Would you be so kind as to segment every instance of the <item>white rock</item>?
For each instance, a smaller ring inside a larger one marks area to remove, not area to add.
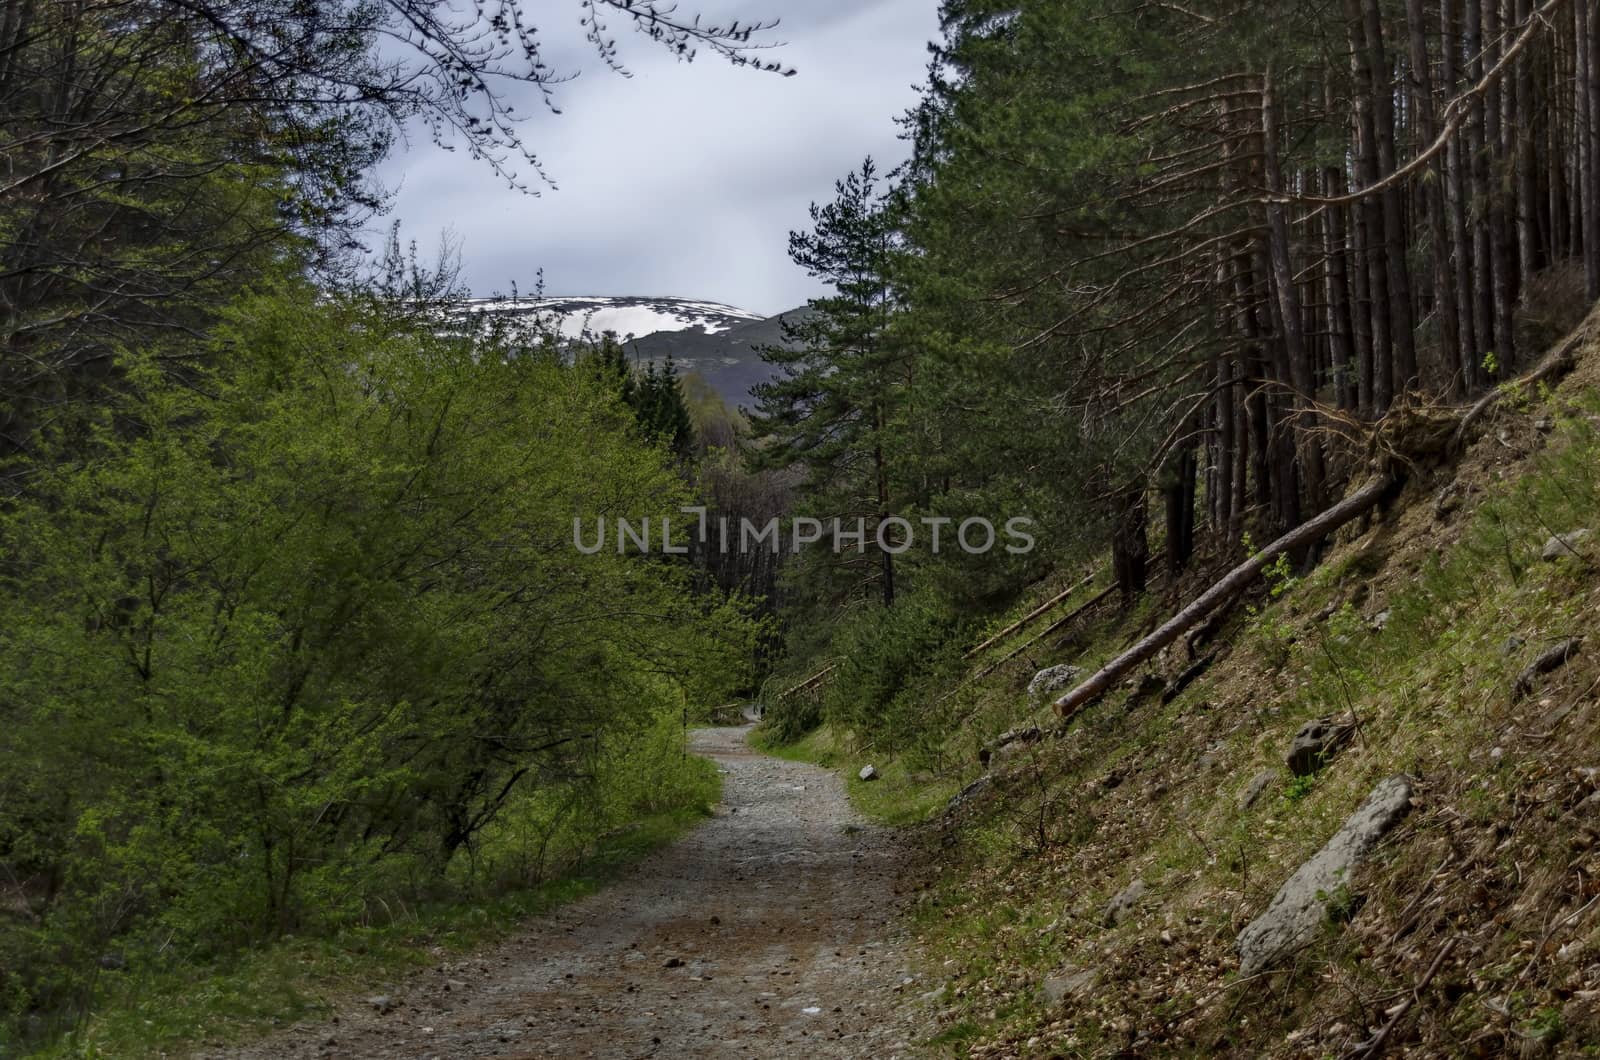
[[[1553,562],[1563,557],[1579,555],[1577,546],[1593,535],[1593,530],[1584,528],[1553,536],[1547,540],[1542,551],[1542,559],[1547,562]]]
[[[1070,665],[1057,665],[1038,671],[1030,681],[1027,691],[1030,702],[1039,703],[1056,692],[1076,683],[1082,675],[1081,668]]]
[[[1242,930],[1236,944],[1241,957],[1240,976],[1251,976],[1313,940],[1327,917],[1329,901],[1347,885],[1350,872],[1386,832],[1405,815],[1411,805],[1411,784],[1403,775],[1383,780],[1333,837],[1313,857],[1298,868],[1277,892],[1265,911]]]

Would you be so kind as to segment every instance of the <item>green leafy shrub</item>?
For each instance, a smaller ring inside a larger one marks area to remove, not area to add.
[[[390,899],[442,893],[490,868],[503,874],[518,852],[500,824],[510,809],[558,823],[561,857],[627,819],[705,792],[682,762],[682,704],[717,701],[743,682],[753,630],[739,605],[692,592],[686,570],[652,557],[579,553],[572,545],[574,515],[672,513],[689,498],[663,447],[642,438],[632,416],[592,374],[440,332],[435,321],[363,298],[324,298],[294,289],[251,297],[231,312],[193,368],[176,377],[158,349],[125,354],[126,390],[54,459],[39,461],[0,519],[0,853],[19,913],[0,922],[0,992],[14,1029],[71,1020],[92,998],[100,971],[206,959],[286,933],[312,933],[383,917]]]

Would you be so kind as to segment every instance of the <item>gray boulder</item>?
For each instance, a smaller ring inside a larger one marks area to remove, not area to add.
[[[1276,770],[1264,769],[1254,776],[1240,793],[1238,800],[1238,806],[1241,811],[1251,809],[1260,798],[1278,775]]]
[[[1114,926],[1124,920],[1137,906],[1147,891],[1147,886],[1141,878],[1136,878],[1109,901],[1103,914],[1103,921],[1107,927]]]
[[[873,765],[868,764],[861,768],[858,774],[858,778],[864,782],[872,781],[878,778],[878,773]]]
[[[1338,718],[1324,717],[1307,722],[1296,733],[1286,758],[1289,769],[1297,776],[1305,776],[1316,772],[1352,738],[1356,728],[1356,719],[1350,715]]]
[[[1240,976],[1251,976],[1312,941],[1347,883],[1352,869],[1410,809],[1412,789],[1408,778],[1397,776],[1382,781],[1333,837],[1283,884],[1264,912],[1245,927],[1235,943],[1241,958]]]
[[[1064,664],[1046,668],[1037,672],[1029,683],[1027,691],[1030,702],[1038,704],[1062,690],[1077,683],[1083,674],[1081,668]]]
[[[1091,969],[1081,969],[1069,968],[1056,975],[1046,978],[1042,989],[1046,1000],[1050,1005],[1058,1005],[1067,999],[1083,996],[1092,990],[1098,983],[1098,973]]]
[[[1541,554],[1544,561],[1553,562],[1563,557],[1579,555],[1577,546],[1592,536],[1593,530],[1584,528],[1553,536],[1546,541]]]
[[[1517,701],[1531,694],[1538,684],[1539,678],[1564,666],[1576,656],[1583,642],[1581,637],[1571,637],[1563,640],[1542,652],[1521,672],[1513,685],[1513,701]]]

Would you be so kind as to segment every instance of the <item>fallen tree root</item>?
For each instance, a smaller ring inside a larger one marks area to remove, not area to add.
[[[1519,701],[1532,693],[1540,677],[1564,666],[1575,657],[1583,641],[1583,637],[1572,637],[1564,640],[1540,654],[1523,670],[1514,683],[1512,693],[1513,702]]]
[[[1280,555],[1316,541],[1377,505],[1399,481],[1397,473],[1382,473],[1367,484],[1315,518],[1286,533],[1229,573],[1150,634],[1058,699],[1054,705],[1059,718],[1066,720],[1097,699],[1141,663],[1152,657],[1245,587]]]
[[[1392,1033],[1420,999],[1422,993],[1432,981],[1457,944],[1457,937],[1451,937],[1443,945],[1422,978],[1418,982],[1407,999],[1397,1007],[1389,1021],[1370,1038],[1359,1043],[1345,1054],[1345,1060],[1371,1060],[1382,1053]]]
[[[1180,695],[1186,688],[1203,674],[1219,658],[1219,653],[1215,651],[1193,663],[1181,673],[1170,681],[1161,694],[1161,703],[1165,705],[1170,703]]]

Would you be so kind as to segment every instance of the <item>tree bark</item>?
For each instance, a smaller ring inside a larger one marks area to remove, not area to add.
[[[1344,226],[1345,214],[1341,207],[1328,207],[1322,213],[1323,250],[1325,263],[1323,272],[1330,368],[1337,402],[1340,409],[1353,410],[1357,408],[1358,395],[1355,380],[1355,352],[1354,327],[1348,270],[1348,247]],[[1343,189],[1337,168],[1329,167],[1323,170],[1323,193],[1329,196],[1341,194]]]
[[[1393,362],[1387,366],[1378,366],[1376,380],[1384,387],[1382,407],[1387,409],[1389,401],[1416,387],[1418,380],[1411,284],[1406,256],[1406,226],[1401,187],[1393,184],[1381,194],[1388,287],[1387,313],[1392,319]],[[1370,52],[1369,67],[1379,180],[1396,171],[1396,133],[1392,71],[1384,46],[1380,0],[1364,0],[1365,41]]]
[[[1500,349],[1494,325],[1490,227],[1487,222],[1490,187],[1488,151],[1485,134],[1485,106],[1482,96],[1473,98],[1465,125],[1467,147],[1471,168],[1471,210],[1473,218],[1472,276],[1473,288],[1471,298],[1479,355]],[[1472,84],[1480,81],[1484,70],[1482,48],[1482,9],[1478,0],[1464,0],[1463,47],[1468,56],[1467,78]],[[1480,364],[1473,364],[1475,382],[1481,383],[1486,376]]]
[[[1526,291],[1540,262],[1538,213],[1540,201],[1535,136],[1536,131],[1534,57],[1524,52],[1517,60],[1515,83],[1515,119],[1512,126],[1516,136],[1516,184],[1515,219],[1517,235],[1518,292]],[[1532,10],[1532,0],[1515,0],[1515,16],[1518,26],[1525,24]]]
[[[1193,552],[1195,483],[1197,468],[1193,445],[1187,445],[1180,448],[1171,459],[1168,479],[1163,483],[1166,523],[1165,553],[1167,572],[1173,580],[1186,569]]]
[[[1497,80],[1485,94],[1485,148],[1491,168],[1487,205],[1487,222],[1490,252],[1491,292],[1497,360],[1507,368],[1515,362],[1516,353],[1512,328],[1513,272],[1511,257],[1511,232],[1507,215],[1505,161],[1509,158],[1507,130],[1504,123],[1505,83]],[[1482,0],[1483,16],[1484,66],[1491,69],[1498,60],[1503,47],[1499,0]]]
[[[1281,200],[1284,190],[1278,152],[1276,107],[1270,72],[1263,79],[1261,95],[1264,173],[1267,192],[1266,204],[1268,253],[1284,356],[1293,393],[1295,447],[1304,478],[1307,508],[1314,513],[1324,507],[1324,463],[1315,408],[1315,375],[1303,328],[1302,313],[1289,246],[1287,209]],[[1303,513],[1296,504],[1292,522],[1297,523]]]
[[[1145,590],[1147,584],[1149,552],[1147,533],[1147,499],[1143,484],[1125,491],[1119,501],[1112,541],[1113,565],[1117,585],[1125,601],[1131,601]]]
[[[1366,290],[1371,341],[1371,359],[1362,363],[1362,414],[1373,419],[1386,411],[1390,400],[1389,371],[1392,360],[1391,317],[1386,305],[1391,287],[1388,263],[1388,241],[1385,234],[1385,210],[1379,196],[1368,196],[1361,200],[1359,241],[1367,269]],[[1360,188],[1371,187],[1380,179],[1374,111],[1374,83],[1361,0],[1343,0],[1352,60],[1355,127],[1354,134],[1357,181]]]
[[[1448,395],[1458,399],[1464,395],[1461,374],[1455,280],[1450,263],[1451,232],[1446,220],[1445,188],[1446,178],[1445,158],[1436,155],[1429,168],[1431,179],[1424,181],[1433,270],[1434,316],[1439,337],[1440,367]],[[1437,136],[1433,85],[1427,41],[1423,0],[1407,0],[1407,18],[1413,111],[1422,144],[1432,143]]]
[[[1600,187],[1600,174],[1597,170],[1596,116],[1596,80],[1593,18],[1587,0],[1574,0],[1575,69],[1574,86],[1575,139],[1579,193],[1576,198],[1580,213],[1582,258],[1584,267],[1586,294],[1591,301],[1600,297],[1600,198],[1596,194]]]
[[[1447,187],[1451,234],[1452,275],[1458,321],[1457,329],[1460,355],[1459,376],[1454,385],[1463,393],[1470,393],[1476,386],[1475,367],[1483,349],[1475,327],[1472,268],[1473,249],[1467,221],[1469,193],[1467,155],[1463,136],[1458,134],[1450,140],[1446,150]],[[1446,94],[1453,97],[1459,88],[1460,77],[1458,63],[1461,45],[1454,5],[1458,0],[1440,0],[1442,47],[1441,73]]]

